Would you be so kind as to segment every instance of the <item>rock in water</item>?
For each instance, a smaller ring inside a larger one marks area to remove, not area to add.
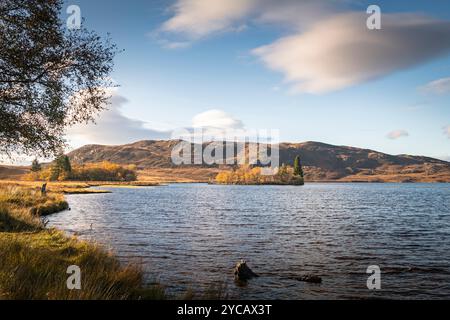
[[[322,278],[318,276],[314,275],[306,275],[296,278],[298,281],[302,281],[312,283],[320,283],[322,282]]]
[[[244,281],[244,282],[254,277],[260,277],[250,269],[247,265],[245,260],[241,260],[241,261],[237,263],[234,269],[235,280],[240,281]]]

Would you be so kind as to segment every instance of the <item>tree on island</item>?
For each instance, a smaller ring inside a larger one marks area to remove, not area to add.
[[[64,20],[65,16],[60,16],[63,6],[63,0],[0,0],[0,7],[0,96],[0,152],[11,156],[18,153],[48,156],[55,155],[65,143],[64,137],[65,129],[73,124],[93,121],[95,115],[108,105],[110,97],[109,88],[114,86],[110,76],[113,69],[113,59],[118,50],[109,38],[103,39],[93,32],[86,29],[82,23],[79,29],[69,29]]]
[[[297,176],[301,176],[299,177],[304,178],[304,175],[300,159],[301,158],[297,155],[294,160],[294,175]]]

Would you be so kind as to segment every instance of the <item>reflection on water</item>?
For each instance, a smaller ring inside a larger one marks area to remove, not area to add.
[[[142,261],[150,279],[158,278],[172,293],[183,292],[189,288],[200,289],[209,287],[212,283],[225,282],[232,298],[306,299],[327,298],[450,298],[450,184],[308,184],[304,186],[228,186],[197,184],[175,184],[167,186],[130,189],[114,189],[112,194],[70,195],[68,199],[72,210],[49,216],[50,224],[70,232],[77,232],[83,239],[93,239],[115,250],[122,260]],[[241,258],[246,259],[253,270],[262,276],[253,280],[245,287],[238,287],[233,283],[232,267]],[[382,291],[368,291],[366,285],[368,265],[379,265],[381,269]],[[300,282],[294,278],[305,274],[320,275],[323,279],[322,285]]]

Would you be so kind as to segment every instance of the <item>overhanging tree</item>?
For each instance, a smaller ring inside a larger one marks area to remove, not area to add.
[[[9,155],[14,153],[35,154],[46,157],[56,154],[64,144],[64,130],[73,124],[92,121],[95,115],[105,107],[110,97],[108,88],[113,85],[109,77],[113,67],[113,59],[117,51],[116,47],[108,38],[104,39],[83,27],[76,30],[68,30],[59,16],[62,8],[62,0],[0,0],[0,152]]]

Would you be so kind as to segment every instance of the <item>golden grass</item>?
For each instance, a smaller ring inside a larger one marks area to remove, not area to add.
[[[107,190],[91,189],[91,187],[103,186],[106,187],[130,187],[153,186],[161,185],[158,183],[147,181],[119,182],[103,181],[76,182],[74,181],[56,181],[54,182],[47,182],[47,191],[50,193],[77,194],[107,193],[112,192]],[[0,180],[0,188],[15,186],[39,191],[44,181],[9,180]]]
[[[150,289],[143,288],[143,272],[136,266],[121,266],[115,257],[95,245],[72,238],[68,238],[59,231],[51,230],[44,230],[39,232],[27,233],[0,233],[0,298],[9,299],[128,299],[151,298],[164,298],[164,290],[156,286]],[[82,290],[68,290],[66,283],[68,275],[66,272],[69,265],[76,265],[81,268]]]
[[[44,196],[33,187],[7,186],[1,185],[0,190],[0,299],[162,299],[166,297],[164,289],[157,285],[146,288],[143,284],[143,272],[139,267],[132,265],[122,266],[112,254],[93,244],[69,237],[54,229],[46,229],[41,220],[39,215],[65,209],[63,203],[67,205],[62,194],[56,193],[50,193]],[[69,265],[76,265],[80,267],[81,271],[82,290],[68,290],[66,283],[68,275],[66,272]]]
[[[157,183],[189,183],[208,182],[213,179],[222,169],[216,168],[204,168],[200,167],[192,168],[193,167],[186,168],[181,168],[151,168],[143,170],[138,171],[138,182],[146,183],[150,182]]]
[[[68,204],[65,200],[62,194],[54,193],[50,193],[46,195],[42,195],[40,191],[35,188],[25,188],[17,186],[0,186],[0,204],[16,212],[26,212],[28,210],[31,215],[41,216],[46,215],[64,210],[68,208]]]

